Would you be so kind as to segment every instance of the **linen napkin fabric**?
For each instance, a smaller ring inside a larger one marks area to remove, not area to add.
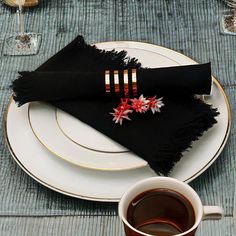
[[[172,169],[175,163],[179,161],[184,151],[191,147],[192,142],[196,140],[206,131],[216,123],[215,117],[219,114],[217,110],[204,102],[194,97],[194,93],[201,94],[205,94],[210,92],[211,82],[208,81],[211,77],[210,64],[185,66],[166,68],[142,68],[137,59],[127,57],[126,51],[116,52],[115,50],[109,51],[100,50],[93,46],[86,44],[82,36],[79,36],[73,41],[33,72],[20,72],[19,78],[13,81],[12,85],[15,101],[20,105],[32,101],[46,101],[72,115],[124,146],[148,162],[150,166],[158,174],[168,175]],[[133,121],[127,121],[121,126],[113,122],[110,112],[119,104],[119,98],[112,96],[107,96],[104,92],[104,70],[119,70],[136,68],[137,72],[139,92],[147,96],[157,95],[157,97],[164,96],[163,101],[165,105],[161,110],[161,112],[153,115],[150,111],[144,114],[132,114],[130,117]]]
[[[117,97],[125,97],[124,85],[122,80],[124,71],[123,69],[117,70],[120,78],[120,92],[117,96],[115,92],[114,83],[110,83],[111,89],[111,93],[107,94],[105,86],[105,70],[91,71],[82,71],[82,67],[79,71],[61,71],[59,67],[56,71],[51,71],[19,72],[21,76],[20,79],[14,81],[13,85],[17,94],[14,99],[21,105],[28,102],[35,101],[47,101],[77,99],[86,99],[90,97],[94,98]],[[139,68],[136,70],[138,95],[145,94],[149,96],[155,96],[156,94],[171,95],[186,94],[184,95],[203,94],[210,94],[211,90],[211,74],[210,63],[207,64],[161,68],[154,68],[150,69],[146,68]],[[132,93],[132,80],[129,80],[129,89]],[[131,78],[131,70],[127,70],[129,74]],[[111,71],[110,77],[114,76]],[[47,89],[45,89],[45,85],[47,85]],[[92,67],[90,70],[94,70]]]

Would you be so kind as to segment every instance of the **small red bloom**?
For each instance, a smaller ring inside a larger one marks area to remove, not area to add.
[[[142,94],[138,99],[136,98],[132,99],[126,98],[122,98],[120,103],[117,108],[113,108],[114,112],[110,113],[113,117],[113,121],[115,121],[115,123],[120,123],[118,124],[122,125],[124,119],[129,120],[131,120],[128,115],[134,111],[140,113],[144,113],[148,111],[149,110],[151,110],[153,114],[156,112],[160,112],[160,108],[165,105],[164,104],[162,101],[163,97],[156,99],[156,96],[146,99]],[[130,104],[131,102],[131,106]]]
[[[154,97],[152,97],[148,98],[149,102],[148,107],[149,105],[149,110],[150,108],[153,114],[156,112],[160,112],[160,108],[164,106],[164,103],[162,101],[163,97],[162,97],[158,99],[157,100],[155,95]]]
[[[144,98],[142,94],[137,100],[137,98],[131,99],[130,99],[132,103],[131,105],[132,109],[136,110],[135,111],[135,112],[144,113],[148,110],[148,106],[149,100],[148,101],[145,97]]]
[[[113,121],[115,121],[115,123],[120,123],[121,126],[123,122],[123,118],[124,119],[130,120],[131,119],[127,116],[134,111],[130,110],[130,105],[128,103],[129,99],[128,98],[126,99],[121,99],[121,102],[118,107],[113,109],[114,111],[113,113],[109,113],[114,116]]]

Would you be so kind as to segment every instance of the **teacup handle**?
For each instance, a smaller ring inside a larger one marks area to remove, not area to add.
[[[222,218],[223,214],[223,208],[219,206],[203,206],[203,220],[218,220]]]

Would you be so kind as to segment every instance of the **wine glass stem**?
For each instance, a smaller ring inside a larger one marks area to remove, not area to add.
[[[18,22],[20,35],[24,35],[25,31],[24,22],[24,17],[22,9],[22,7],[23,6],[19,5],[19,9],[17,10],[18,18]]]

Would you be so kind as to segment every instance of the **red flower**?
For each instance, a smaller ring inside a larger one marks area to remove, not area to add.
[[[160,112],[160,108],[165,105],[164,104],[162,101],[163,98],[156,99],[156,96],[146,99],[142,94],[138,99],[136,98],[132,99],[126,98],[121,99],[121,103],[117,106],[119,107],[112,109],[115,111],[109,114],[113,115],[113,121],[115,121],[115,123],[120,123],[118,124],[122,125],[124,119],[129,120],[130,120],[129,116],[128,115],[134,111],[140,113],[144,113],[150,109],[154,115],[155,112]],[[131,101],[131,105],[129,104]]]
[[[137,98],[131,99],[130,100],[132,103],[131,107],[136,111],[134,112],[144,113],[148,110],[149,106],[148,108],[149,99],[148,101],[145,97],[144,98],[142,94],[137,100]]]
[[[125,119],[129,120],[131,119],[127,116],[134,111],[130,110],[130,105],[128,103],[129,99],[128,98],[126,99],[121,99],[121,102],[118,107],[113,109],[114,111],[115,112],[109,114],[112,114],[114,116],[113,121],[115,121],[115,123],[120,123],[121,126],[124,118]]]
[[[155,95],[154,97],[152,97],[148,98],[149,102],[148,107],[149,105],[149,110],[150,108],[153,114],[156,112],[160,112],[160,108],[165,105],[164,104],[162,101],[163,97],[162,97],[158,99],[157,100]]]

